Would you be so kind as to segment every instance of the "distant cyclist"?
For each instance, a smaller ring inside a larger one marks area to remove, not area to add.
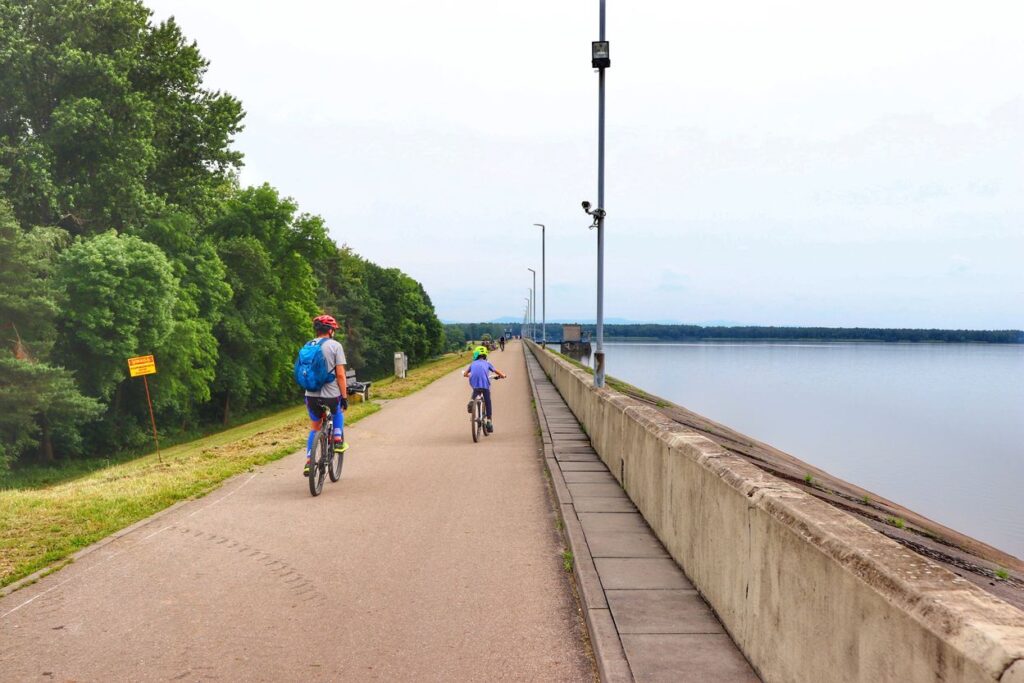
[[[504,351],[506,340],[504,335],[502,335],[499,340],[499,345],[502,352]]]
[[[317,434],[321,427],[321,407],[326,406],[332,411],[333,437],[336,452],[340,453],[347,450],[348,446],[344,438],[344,412],[348,407],[345,367],[346,359],[342,345],[333,338],[339,326],[331,315],[321,315],[314,319],[313,324],[316,338],[307,343],[305,347],[318,346],[323,358],[325,368],[329,375],[326,382],[318,389],[305,391],[305,403],[311,422],[307,442],[306,461],[303,473],[308,477],[311,466],[312,448]]]
[[[488,432],[493,432],[492,415],[492,405],[490,389],[490,373],[494,372],[500,379],[508,376],[496,369],[487,359],[487,349],[482,346],[477,346],[473,354],[474,360],[464,372],[464,377],[468,377],[470,385],[473,391],[470,401],[467,406],[467,411],[472,413],[473,401],[478,395],[482,395],[485,403],[486,419],[485,427]]]

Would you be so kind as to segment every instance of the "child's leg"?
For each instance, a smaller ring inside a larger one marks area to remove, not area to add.
[[[489,389],[480,389],[485,401],[486,415],[487,419],[490,420],[492,416],[492,410],[491,393]]]

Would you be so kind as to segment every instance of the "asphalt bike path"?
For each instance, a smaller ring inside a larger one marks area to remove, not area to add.
[[[522,348],[512,343],[491,360],[511,378],[494,383],[495,433],[474,445],[466,405],[471,391],[459,372],[447,376],[352,426],[341,482],[325,483],[323,495],[311,497],[301,471],[304,454],[299,452],[235,478],[214,493],[157,516],[56,573],[0,599],[0,677],[4,680],[419,680],[594,680],[593,665],[585,646],[585,631],[561,558],[562,542],[543,473]]]

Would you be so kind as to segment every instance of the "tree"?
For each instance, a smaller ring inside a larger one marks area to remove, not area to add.
[[[229,149],[232,136],[241,130],[242,109],[237,99],[201,88],[207,64],[194,44],[187,44],[173,20],[154,26],[149,23],[150,12],[137,0],[0,0],[0,166],[9,172],[6,189],[20,222],[30,225],[61,225],[77,233],[91,234],[108,228],[139,227],[171,205],[198,215],[211,214],[220,190],[240,163],[242,155]]]
[[[166,256],[158,247],[139,238],[109,231],[91,238],[78,240],[59,257],[56,278],[62,312],[58,325],[59,336],[57,348],[75,371],[82,387],[90,395],[109,401],[117,388],[126,378],[126,360],[130,357],[155,351],[164,343],[173,327],[173,313],[178,296],[178,285]]]
[[[59,310],[53,298],[52,269],[56,246],[67,238],[60,230],[37,229],[24,233],[18,228],[9,205],[0,199],[0,330],[3,334],[3,342],[0,346],[0,468],[6,467],[20,455],[38,450],[41,458],[48,461],[54,458],[54,433],[60,435],[64,454],[76,453],[81,442],[78,430],[82,424],[96,418],[103,409],[97,401],[82,396],[68,371],[46,362],[56,335],[54,323]]]
[[[223,213],[211,227],[220,257],[226,265],[233,298],[215,332],[221,349],[214,388],[222,406],[222,418],[227,421],[232,407],[270,404],[283,401],[296,390],[290,371],[298,348],[311,334],[311,320],[317,313],[316,288],[311,261],[318,259],[329,243],[322,225],[296,216],[296,204],[267,185],[245,189],[225,204]]]

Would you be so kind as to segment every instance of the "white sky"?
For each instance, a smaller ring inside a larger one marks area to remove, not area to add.
[[[1002,2],[689,2],[608,0],[608,30],[613,66],[608,72],[606,318],[780,324],[995,328],[1024,326],[1024,3]],[[472,321],[522,315],[532,267],[540,270],[539,221],[548,225],[548,318],[594,318],[596,241],[579,201],[596,199],[597,76],[589,67],[590,41],[597,38],[597,0],[491,2],[402,0],[315,2],[308,0],[147,0],[157,20],[173,14],[212,63],[206,83],[240,97],[249,115],[236,147],[246,154],[245,184],[268,182],[327,220],[334,237],[380,265],[397,266],[423,282],[443,319]]]

